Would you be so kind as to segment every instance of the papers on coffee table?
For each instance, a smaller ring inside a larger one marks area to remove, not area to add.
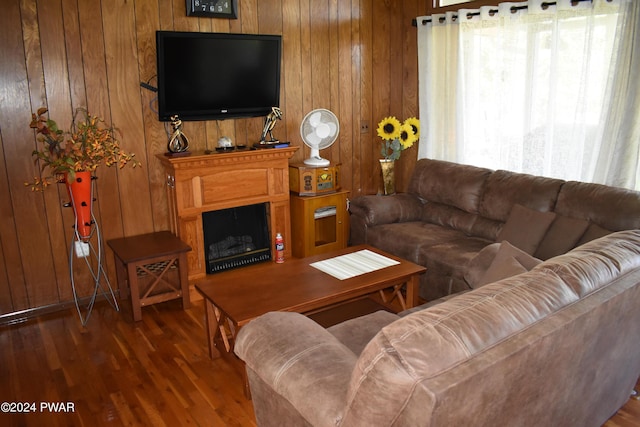
[[[314,267],[341,280],[343,280],[390,266],[399,264],[399,262],[381,255],[369,250],[365,249],[353,253],[340,256],[309,264]]]

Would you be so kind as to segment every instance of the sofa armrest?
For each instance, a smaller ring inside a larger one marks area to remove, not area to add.
[[[350,211],[351,215],[360,217],[367,226],[399,222],[417,221],[421,219],[422,207],[422,203],[419,198],[407,193],[403,193],[390,196],[382,196],[370,195],[360,196],[350,201]]]
[[[357,359],[356,355],[324,328],[307,317],[298,313],[282,312],[271,312],[257,318],[245,326],[239,331],[235,344],[234,351],[260,378],[270,388],[285,399],[312,425],[324,425],[329,420],[340,420],[344,410],[349,382]]]

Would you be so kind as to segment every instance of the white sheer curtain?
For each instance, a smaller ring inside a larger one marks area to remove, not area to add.
[[[421,135],[419,157],[427,157],[554,177],[638,188],[638,158],[640,142],[640,96],[638,89],[640,57],[639,2],[627,0],[603,0],[583,1],[572,5],[572,0],[559,0],[556,5],[543,7],[542,0],[514,3],[502,3],[495,7],[484,7],[478,10],[462,9],[457,12],[418,18]]]

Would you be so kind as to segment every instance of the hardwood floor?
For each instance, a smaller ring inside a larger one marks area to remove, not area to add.
[[[5,426],[181,426],[256,426],[251,402],[244,398],[239,375],[221,359],[211,360],[208,355],[204,325],[203,302],[196,302],[189,310],[183,311],[178,300],[143,308],[142,322],[133,323],[127,306],[119,313],[106,304],[97,306],[85,329],[72,309],[31,319],[19,324],[0,326],[0,402],[35,403],[35,413],[0,413],[0,425]],[[631,399],[622,409],[606,423],[606,427],[640,427],[640,400]],[[57,413],[40,407],[41,403],[70,402],[75,412]]]
[[[21,324],[1,327],[0,332],[0,402],[36,402],[36,413],[22,414],[0,413],[0,426],[68,426],[116,426],[125,425],[174,426],[187,425],[210,426],[255,426],[252,404],[244,396],[239,375],[221,359],[210,360],[206,343],[202,302],[196,303],[190,310],[183,311],[178,300],[143,308],[142,321],[133,324],[130,311],[116,312],[108,305],[100,305],[93,313],[86,328],[82,327],[75,311],[70,310],[33,319]],[[40,402],[73,402],[76,412],[68,414],[40,412]]]

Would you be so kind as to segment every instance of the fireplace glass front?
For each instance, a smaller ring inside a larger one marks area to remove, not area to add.
[[[271,246],[267,214],[267,203],[243,206],[207,212],[202,213],[206,262],[206,273],[210,274],[259,262],[271,260]]]

